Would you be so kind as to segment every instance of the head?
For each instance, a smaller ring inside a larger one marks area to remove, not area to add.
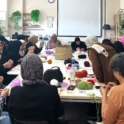
[[[87,48],[91,48],[92,46],[93,45],[97,43],[99,43],[98,40],[99,39],[95,36],[87,36],[85,40],[85,41]]]
[[[122,80],[124,83],[124,53],[119,53],[115,55],[111,58],[110,64],[110,68],[113,72],[115,77],[116,77],[118,81],[122,83]]]
[[[38,37],[35,35],[33,35],[28,38],[28,42],[30,42],[35,45],[38,41]]]
[[[80,38],[78,37],[75,38],[75,43],[78,45],[80,45]]]
[[[122,43],[120,41],[116,41],[114,42],[114,46],[115,48],[117,53],[124,52],[124,49]]]
[[[4,45],[2,41],[0,41],[0,53],[3,49]]]
[[[102,44],[108,45],[114,48],[115,48],[114,45],[114,43],[113,45],[109,39],[104,39],[102,42]]]
[[[22,42],[17,40],[18,41],[14,41],[10,42],[8,47],[9,53],[11,51],[12,52],[19,53],[21,45],[22,45]]]
[[[42,82],[43,78],[43,65],[41,59],[35,54],[31,53],[27,55],[22,59],[21,66],[21,75],[23,79],[23,83],[30,84],[38,83]]]
[[[55,34],[54,33],[51,37],[51,41],[53,42],[57,41],[57,35]]]

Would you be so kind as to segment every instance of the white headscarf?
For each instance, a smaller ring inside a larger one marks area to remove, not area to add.
[[[88,36],[88,38],[87,36],[85,40],[86,42],[87,48],[92,48],[96,50],[98,52],[96,53],[102,54],[106,57],[108,57],[109,54],[108,53],[105,48],[97,44],[98,42],[99,44],[97,37],[95,36]]]
[[[85,41],[87,48],[91,48],[92,46],[93,45],[97,43],[99,43],[97,37],[92,35],[93,36],[87,36],[85,40]]]

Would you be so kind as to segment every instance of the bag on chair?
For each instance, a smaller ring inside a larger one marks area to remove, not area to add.
[[[62,45],[64,46],[59,46],[55,48],[55,59],[58,60],[65,60],[69,58],[72,58],[72,47],[69,45]]]
[[[53,79],[55,79],[59,82],[63,82],[63,75],[59,67],[55,66],[53,67],[52,68],[45,71],[44,76],[44,81],[45,81],[49,84],[51,83],[49,82]]]

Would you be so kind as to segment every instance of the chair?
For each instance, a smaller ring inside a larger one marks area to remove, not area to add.
[[[11,121],[12,121],[12,124],[50,124],[46,121],[41,121],[33,122],[29,122],[17,120],[13,118]]]

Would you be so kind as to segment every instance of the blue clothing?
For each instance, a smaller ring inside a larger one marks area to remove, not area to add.
[[[7,116],[5,118],[0,121],[1,123],[0,124],[11,124],[10,119],[8,113],[9,112],[2,112],[1,118],[3,116]]]

